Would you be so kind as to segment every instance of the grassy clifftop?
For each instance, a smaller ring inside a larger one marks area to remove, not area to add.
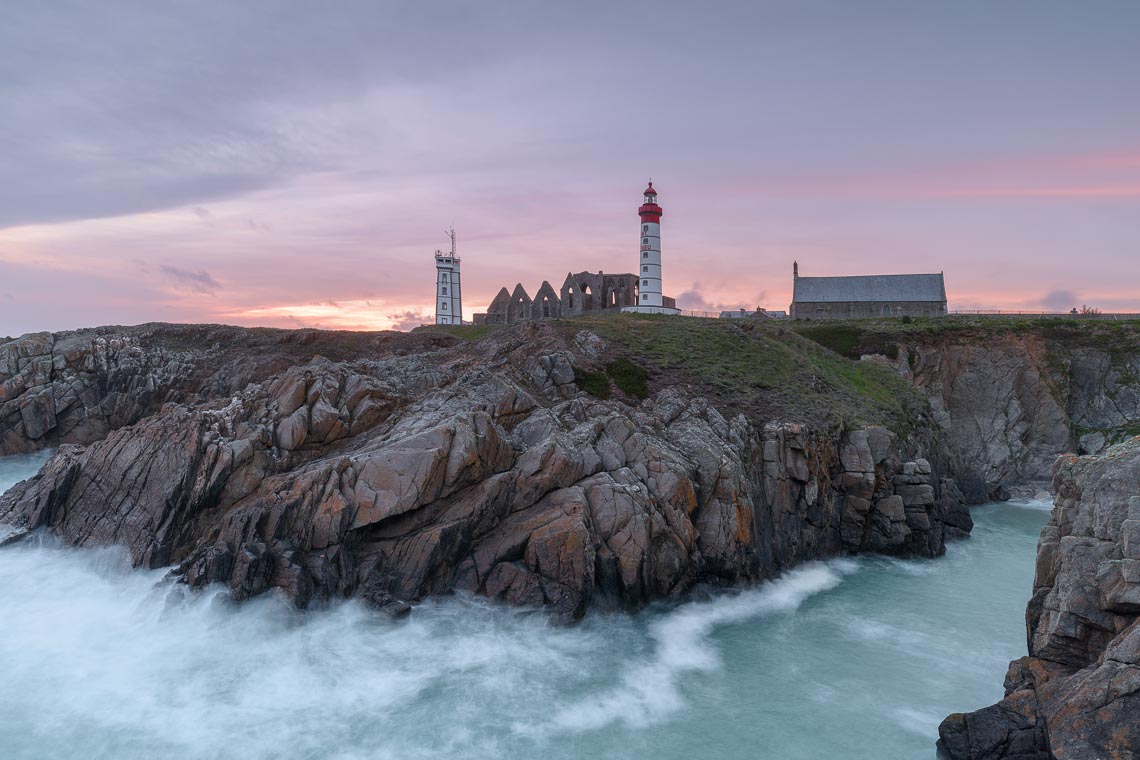
[[[788,324],[648,315],[607,314],[544,322],[543,329],[551,329],[567,342],[584,330],[600,336],[607,345],[595,366],[580,367],[587,384],[605,393],[607,371],[618,389],[628,380],[631,365],[644,370],[644,380],[638,377],[635,383],[644,382],[649,392],[681,385],[693,393],[711,398],[721,410],[746,413],[754,419],[783,419],[828,426],[840,421],[885,424],[897,429],[907,427],[927,406],[917,392],[882,362],[854,361],[794,332]],[[523,325],[502,328],[479,326],[422,328],[443,331],[474,341],[527,328]]]
[[[609,314],[543,322],[541,328],[527,324],[503,328],[483,326],[429,327],[464,339],[473,345],[502,336],[522,337],[524,330],[551,332],[569,344],[582,330],[598,335],[607,343],[602,356],[581,370],[579,386],[604,396],[630,382],[630,366],[644,371],[632,382],[641,391],[624,393],[631,401],[665,387],[682,385],[690,392],[711,398],[723,411],[744,412],[754,419],[784,419],[826,426],[840,422],[885,424],[897,430],[907,430],[929,410],[925,399],[884,360],[859,360],[869,354],[897,359],[900,345],[986,344],[1010,337],[1039,337],[1061,355],[1071,349],[1090,348],[1103,350],[1114,363],[1135,361],[1140,352],[1140,321],[989,317],[906,318],[835,321],[740,321],[649,315]]]
[[[1025,318],[970,316],[964,317],[871,319],[863,320],[795,321],[788,324],[794,331],[844,356],[855,358],[865,354],[897,355],[899,342],[923,344],[942,342],[979,343],[1002,337],[1033,335],[1062,347],[1099,348],[1115,358],[1134,356],[1140,351],[1140,320],[1119,321],[1073,318]]]

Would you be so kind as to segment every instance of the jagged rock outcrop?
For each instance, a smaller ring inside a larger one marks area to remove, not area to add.
[[[1140,421],[1140,353],[1132,347],[1123,347],[1114,351],[1092,348],[1082,348],[1068,351],[1064,361],[1069,381],[1069,409],[1074,431],[1087,431],[1083,435],[1100,435],[1103,439],[1099,448],[1079,452],[1098,454],[1105,444],[1119,439],[1122,431],[1136,430]]]
[[[944,435],[953,470],[971,502],[991,499],[1000,486],[1048,483],[1055,458],[1064,453],[1097,453],[1110,443],[1140,429],[1140,337],[1121,328],[1116,349],[1082,345],[1074,338],[1047,337],[1058,331],[988,334],[968,330],[952,331],[936,339],[901,341],[895,369],[925,392]]]
[[[235,394],[252,382],[307,361],[318,353],[338,360],[389,351],[407,351],[459,342],[444,334],[351,333],[311,330],[292,331],[247,329],[215,325],[174,325],[156,324],[131,328],[101,327],[65,333],[34,333],[0,344],[0,456],[68,443],[87,443],[103,439],[109,432],[142,419],[169,402],[194,403]]]
[[[1110,449],[1101,456],[1064,456],[1058,461],[1054,481],[1056,496],[1052,515],[1039,540],[1033,595],[1026,610],[1029,656],[1013,662],[1005,679],[1006,697],[998,704],[972,713],[951,715],[940,725],[940,747],[954,760],[997,760],[1001,758],[1122,759],[1140,756],[1140,482],[1140,436]]]
[[[1036,336],[1012,337],[998,344],[950,344],[906,354],[902,360],[930,399],[934,415],[943,429],[964,485],[985,500],[990,485],[1046,480],[1055,457],[1071,444],[1070,419],[1058,399],[1045,366],[1045,342]]]
[[[873,425],[816,430],[790,421],[756,425],[741,414],[729,416],[681,388],[665,388],[644,402],[622,398],[602,402],[577,389],[574,368],[602,361],[605,341],[585,332],[565,337],[548,325],[505,334],[488,346],[469,350],[447,335],[368,342],[373,358],[336,361],[320,357],[297,364],[283,349],[248,363],[216,342],[173,350],[177,329],[159,328],[155,355],[137,344],[130,352],[130,382],[115,380],[125,362],[95,359],[114,335],[84,336],[86,346],[57,361],[60,340],[26,339],[6,348],[26,390],[13,399],[20,407],[29,391],[54,398],[56,425],[7,419],[9,440],[67,440],[39,474],[0,497],[0,520],[29,529],[49,527],[74,545],[123,544],[140,566],[177,566],[180,577],[193,586],[224,582],[239,600],[277,587],[302,605],[355,594],[394,612],[427,595],[463,589],[520,604],[548,606],[567,620],[581,616],[590,605],[632,608],[703,582],[727,583],[768,578],[802,561],[861,551],[934,556],[943,552],[945,539],[967,533],[971,523],[952,479],[890,431]],[[130,405],[124,386],[144,389]],[[56,368],[35,375],[33,360]],[[60,392],[75,386],[77,402]]]

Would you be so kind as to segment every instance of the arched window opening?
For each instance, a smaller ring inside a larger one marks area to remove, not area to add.
[[[593,308],[591,289],[587,283],[579,283],[579,289],[582,299],[582,310],[589,310]]]

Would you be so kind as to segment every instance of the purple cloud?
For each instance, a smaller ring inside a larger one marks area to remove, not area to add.
[[[159,269],[162,275],[173,282],[177,287],[203,294],[211,295],[224,287],[205,271],[192,272],[167,265],[162,265]]]

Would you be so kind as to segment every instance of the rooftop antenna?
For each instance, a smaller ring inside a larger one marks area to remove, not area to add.
[[[451,246],[450,249],[451,256],[454,258],[457,252],[456,239],[456,235],[453,226],[446,230],[445,231],[445,235],[447,235],[450,241]]]

